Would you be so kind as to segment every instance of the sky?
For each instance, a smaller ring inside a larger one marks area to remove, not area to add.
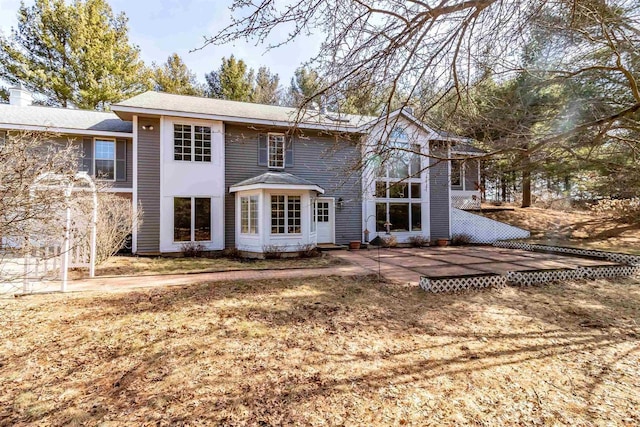
[[[279,75],[281,85],[287,87],[295,69],[302,63],[310,59],[317,51],[322,40],[320,34],[298,39],[292,43],[267,52],[268,45],[258,45],[254,42],[239,41],[223,46],[208,46],[201,50],[191,51],[202,46],[205,35],[212,35],[231,21],[229,7],[232,0],[107,0],[115,13],[124,12],[129,19],[129,34],[130,42],[140,47],[142,59],[150,66],[152,62],[163,63],[174,52],[178,53],[190,69],[195,72],[199,81],[204,82],[204,74],[220,67],[222,57],[234,56],[243,60],[252,68],[256,69],[260,66],[266,66]],[[17,13],[21,0],[0,0],[0,30],[5,35],[9,35],[12,27],[17,25]],[[286,37],[286,33],[281,35],[276,33],[269,42],[274,43]],[[33,4],[33,0],[24,0],[28,7]]]

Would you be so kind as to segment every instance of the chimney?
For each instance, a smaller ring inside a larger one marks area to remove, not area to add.
[[[23,87],[22,83],[17,86],[9,89],[10,93],[9,101],[10,105],[21,106],[28,106],[32,105],[33,98],[30,92]]]

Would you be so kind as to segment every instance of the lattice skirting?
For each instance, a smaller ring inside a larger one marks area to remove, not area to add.
[[[426,291],[434,293],[451,292],[455,292],[472,289],[478,289],[490,287],[504,287],[507,282],[506,276],[495,274],[489,274],[485,275],[469,276],[450,278],[431,278],[422,276],[420,280],[420,287]]]
[[[609,261],[615,262],[627,265],[631,265],[640,266],[640,256],[611,252],[595,250],[571,248],[547,245],[533,244],[521,242],[503,241],[499,241],[492,244],[496,247],[511,249],[518,249],[536,252],[547,252],[568,254],[600,259],[605,259]]]
[[[606,266],[582,267],[575,269],[542,270],[532,271],[511,271],[504,275],[491,274],[450,278],[431,278],[422,276],[420,280],[420,287],[426,291],[434,293],[453,292],[491,287],[502,287],[507,285],[520,286],[526,286],[567,280],[590,279],[621,277],[628,277],[640,275],[640,266],[621,266]]]

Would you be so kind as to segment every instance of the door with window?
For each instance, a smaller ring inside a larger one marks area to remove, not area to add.
[[[327,199],[319,198],[316,203],[317,238],[318,244],[329,243],[335,243],[334,234],[334,199],[325,198]]]

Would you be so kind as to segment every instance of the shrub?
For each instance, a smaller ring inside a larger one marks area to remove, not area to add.
[[[181,251],[184,257],[191,257],[193,258],[202,256],[205,248],[202,244],[195,242],[188,242],[181,245]]]
[[[452,236],[450,243],[453,246],[457,246],[468,245],[471,241],[471,236],[467,234],[457,234]]]
[[[631,222],[640,221],[640,197],[633,197],[635,198],[623,199],[614,199],[608,198],[597,201],[591,208],[591,210],[595,215],[614,218]]]
[[[416,248],[424,247],[428,246],[430,242],[429,239],[424,236],[419,235],[417,236],[411,236],[409,239],[409,243],[410,243],[412,247],[418,247]]]
[[[382,242],[382,247],[387,248],[392,248],[397,247],[398,244],[397,239],[395,236],[389,236],[387,237],[383,237],[381,238]]]
[[[282,250],[280,246],[276,245],[265,245],[264,247],[263,245],[263,250],[264,258],[267,259],[278,259],[282,258]]]
[[[222,255],[227,258],[235,260],[240,260],[244,259],[243,253],[236,247],[232,247],[234,248],[228,248],[223,251]]]
[[[317,249],[316,245],[308,244],[299,244],[297,250],[298,248],[299,257],[302,258],[310,258],[319,257],[322,253]]]

